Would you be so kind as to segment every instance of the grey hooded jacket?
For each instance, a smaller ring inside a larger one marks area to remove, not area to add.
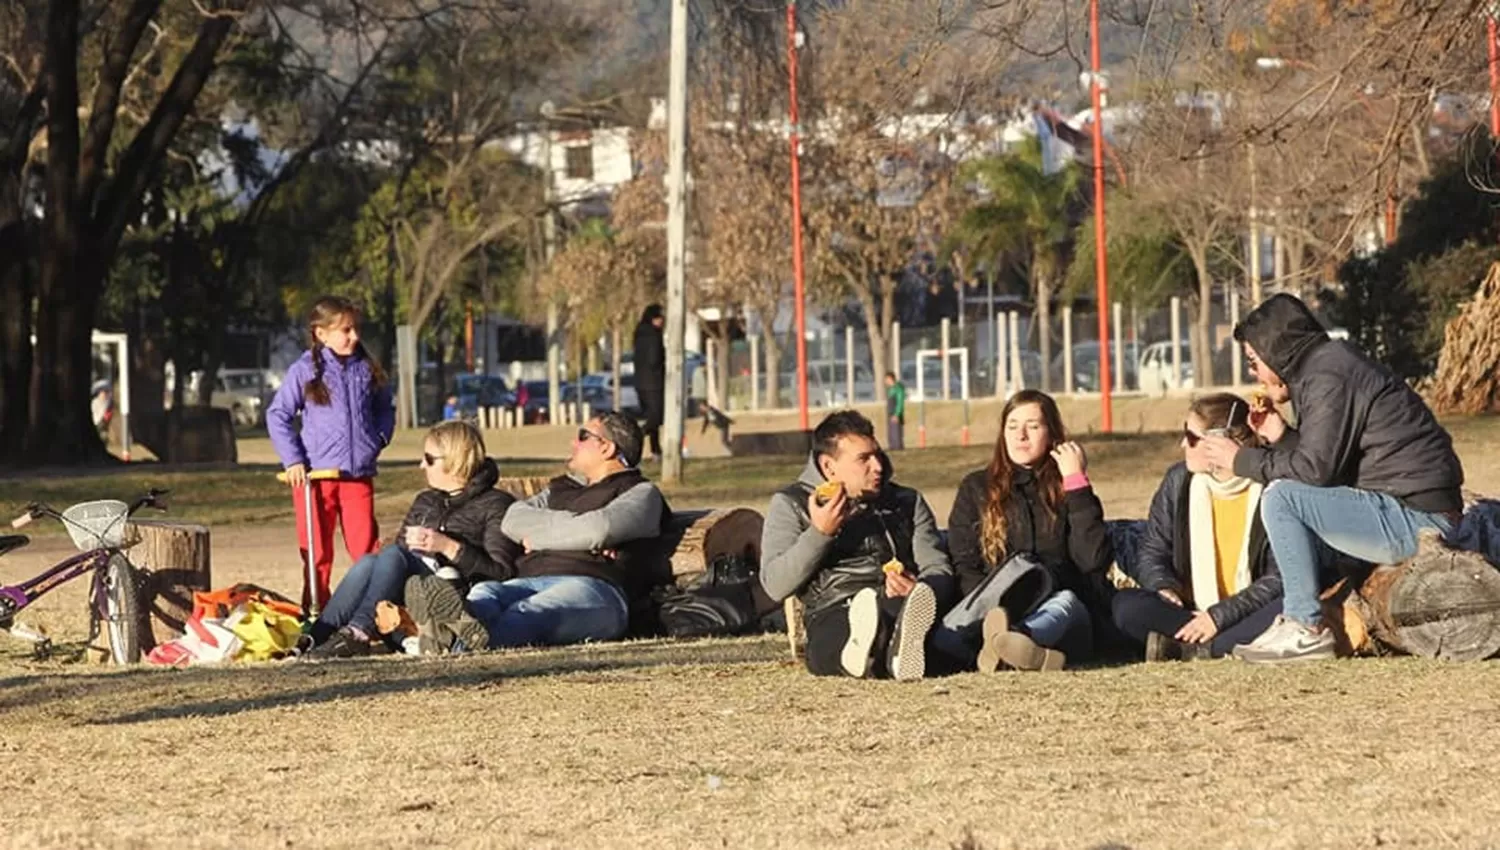
[[[924,581],[941,576],[944,583],[951,581],[952,568],[931,509],[918,491],[888,482],[874,499],[866,501],[832,538],[812,526],[807,503],[814,489],[826,480],[811,456],[797,481],[772,497],[763,528],[760,579],[767,594],[776,601],[798,594],[808,615],[842,602],[866,587],[884,587],[883,564],[895,557]]]

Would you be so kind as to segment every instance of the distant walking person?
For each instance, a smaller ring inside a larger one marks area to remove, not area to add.
[[[906,388],[893,371],[885,374],[885,384],[887,388],[886,402],[887,424],[887,449],[893,451],[904,450],[904,417],[907,395]]]
[[[644,416],[644,430],[650,453],[646,459],[657,459],[661,456],[660,431],[664,419],[665,399],[665,352],[662,330],[664,318],[660,304],[651,304],[645,308],[634,333],[634,364],[636,388]]]

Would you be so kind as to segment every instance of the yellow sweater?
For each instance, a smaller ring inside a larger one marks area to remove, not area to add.
[[[1248,501],[1251,495],[1248,490],[1237,495],[1226,497],[1214,496],[1212,500],[1215,556],[1217,567],[1218,588],[1220,599],[1225,599],[1243,589],[1236,586],[1236,576],[1245,536],[1248,532]]]

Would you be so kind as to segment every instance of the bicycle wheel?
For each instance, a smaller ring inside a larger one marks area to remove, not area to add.
[[[104,579],[104,620],[109,640],[112,662],[122,665],[135,663],[140,660],[142,640],[141,602],[136,570],[124,555],[116,554],[110,558]]]

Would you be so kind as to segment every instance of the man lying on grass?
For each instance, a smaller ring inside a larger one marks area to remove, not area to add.
[[[642,557],[664,530],[671,514],[661,493],[637,468],[644,438],[638,423],[622,413],[606,412],[590,420],[574,437],[567,474],[554,479],[542,493],[510,507],[501,525],[505,535],[521,543],[526,552],[516,562],[514,579],[475,583],[465,599],[454,586],[433,576],[414,576],[406,587],[406,601],[418,626],[424,654],[534,645],[559,645],[620,639],[627,632],[631,602],[641,599],[649,588],[641,567]]]
[[[936,616],[939,596],[951,595],[952,571],[929,506],[919,492],[889,482],[888,462],[874,436],[873,423],[854,410],[831,413],[814,431],[812,455],[798,480],[772,497],[763,530],[761,580],[766,593],[778,601],[797,594],[804,606],[807,637],[806,664],[814,675],[889,676],[899,680],[921,679],[925,673],[925,643]]]

